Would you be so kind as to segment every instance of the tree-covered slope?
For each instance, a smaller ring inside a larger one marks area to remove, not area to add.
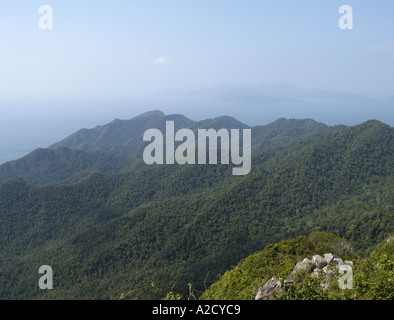
[[[89,151],[96,151],[98,150],[108,152],[115,155],[127,156],[133,158],[142,158],[143,150],[146,145],[143,141],[143,136],[145,131],[152,128],[160,130],[164,134],[166,130],[166,121],[174,121],[175,126],[175,130],[186,128],[194,130],[209,128],[217,129],[226,128],[247,128],[249,127],[233,118],[224,116],[213,119],[209,119],[201,121],[193,121],[180,114],[166,115],[160,111],[151,111],[128,120],[121,120],[117,119],[107,124],[90,129],[81,129],[65,139],[50,146],[49,148],[54,149],[65,146],[73,149]]]
[[[329,126],[311,119],[289,119],[281,118],[267,125],[253,127],[253,131],[252,144],[256,150],[280,149],[284,149],[301,140],[299,139],[309,139],[315,136],[337,132],[346,128],[344,125]]]
[[[121,120],[117,119],[107,124],[90,129],[81,129],[63,140],[52,145],[48,148],[55,149],[62,147],[67,147],[78,150],[83,150],[87,151],[98,150],[109,152],[116,155],[126,155],[135,158],[142,158],[142,152],[146,143],[143,143],[143,135],[146,130],[154,128],[159,130],[165,133],[166,127],[166,121],[174,121],[176,130],[187,128],[192,130],[196,133],[198,129],[207,129],[211,128],[218,130],[223,128],[228,129],[239,129],[252,128],[252,144],[255,149],[273,149],[284,148],[289,146],[301,138],[309,138],[317,135],[330,133],[342,130],[346,126],[329,126],[310,119],[288,119],[282,118],[266,125],[262,125],[250,127],[229,116],[222,116],[212,119],[208,119],[200,121],[193,121],[180,114],[166,115],[160,111],[151,111],[128,120]]]
[[[54,150],[50,149],[37,149],[20,159],[8,162],[0,166],[0,183],[12,178],[21,178],[30,184],[35,185],[43,185],[57,183],[65,183],[77,175],[76,179],[93,172],[112,173],[128,170],[132,164],[132,160],[125,157],[115,156],[101,151],[89,152],[75,150],[65,147]]]
[[[277,291],[275,299],[288,300],[309,300],[314,299],[318,300],[379,299],[392,300],[394,296],[394,237],[390,236],[380,243],[370,256],[363,258],[359,257],[347,240],[329,233],[313,232],[308,237],[303,236],[267,245],[263,250],[253,254],[244,259],[233,268],[225,273],[200,296],[201,300],[254,300],[258,291],[262,287],[274,276],[281,284],[281,289]],[[328,253],[345,261],[351,261],[352,271],[351,275],[352,279],[351,288],[344,289],[339,287],[338,282],[339,275],[331,278],[312,276],[305,272],[298,274],[294,283],[285,285],[285,281],[292,272],[297,263],[305,259],[311,259],[316,255],[322,256]],[[329,281],[330,285],[322,286],[322,281]]]
[[[132,165],[137,159],[142,159],[143,151],[147,144],[143,139],[143,134],[147,129],[156,128],[161,130],[165,135],[166,121],[174,121],[176,130],[183,128],[189,128],[197,134],[197,129],[241,129],[250,127],[229,116],[223,116],[212,119],[208,119],[201,121],[193,121],[182,115],[165,115],[159,111],[150,111],[129,120],[121,120],[117,119],[107,124],[90,129],[82,129],[61,141],[45,149],[40,148],[17,160],[6,163],[0,166],[0,183],[12,178],[21,178],[33,185],[43,185],[57,183],[66,183],[75,182],[91,173],[114,173],[133,169]],[[284,149],[302,140],[307,140],[319,135],[326,134],[342,130],[345,126],[327,126],[310,119],[297,120],[293,119],[281,119],[264,126],[257,126],[252,128],[252,144],[254,153],[263,150],[275,151]]]
[[[147,166],[142,162],[136,163],[131,172],[112,174],[93,174],[72,185],[33,187],[20,180],[12,180],[0,185],[0,232],[1,248],[0,297],[5,298],[59,298],[63,299],[86,298],[117,298],[126,293],[128,298],[161,298],[175,282],[174,290],[187,291],[186,283],[192,283],[195,289],[203,292],[205,278],[207,286],[217,280],[216,275],[224,272],[244,258],[264,248],[267,244],[321,230],[332,232],[349,239],[355,249],[368,253],[393,230],[393,128],[376,121],[369,122],[326,134],[298,140],[286,148],[255,152],[252,161],[252,172],[245,176],[232,176],[229,166],[213,165],[206,166],[180,165]],[[40,291],[37,286],[37,269],[44,264],[52,265],[55,276],[55,289],[48,292]]]

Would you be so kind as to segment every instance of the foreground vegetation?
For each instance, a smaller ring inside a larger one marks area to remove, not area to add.
[[[263,286],[273,275],[283,280],[290,274],[296,263],[306,257],[310,258],[316,254],[323,254],[329,252],[354,262],[353,273],[353,289],[340,289],[337,278],[327,287],[321,287],[321,279],[313,277],[308,273],[303,273],[298,276],[294,284],[285,285],[282,293],[278,295],[277,299],[282,300],[367,300],[394,300],[394,237],[390,236],[377,247],[369,257],[363,259],[357,255],[347,240],[338,237],[332,234],[316,232],[307,236],[301,236],[294,239],[284,240],[278,243],[269,245],[263,250],[248,257],[242,261],[234,268],[226,272],[221,278],[202,294],[201,299],[226,300],[251,300],[255,298],[258,288]]]
[[[197,298],[223,274],[244,259],[271,244],[295,237],[304,253],[312,253],[311,238],[296,238],[317,231],[329,232],[348,239],[357,256],[365,258],[393,232],[394,190],[394,149],[393,128],[377,121],[369,121],[354,127],[330,129],[310,121],[281,121],[274,126],[256,131],[251,173],[247,176],[233,177],[229,166],[212,165],[204,166],[147,166],[137,158],[127,170],[119,161],[120,172],[79,172],[65,180],[69,167],[59,165],[60,175],[51,165],[48,169],[56,179],[61,177],[62,184],[34,186],[21,179],[10,179],[0,185],[0,299],[118,299],[122,296],[128,299],[162,299],[170,290],[187,298],[191,284]],[[273,259],[278,259],[282,272],[276,276],[283,276],[302,252],[282,244],[283,258],[272,251]],[[54,273],[54,289],[45,291],[38,289],[38,270],[41,265],[51,265]],[[251,298],[250,285],[254,288],[273,273],[263,271],[251,282],[229,283],[237,286],[237,298]],[[367,277],[359,283],[359,297],[378,297],[368,284]],[[37,176],[33,176],[35,161],[29,163],[29,178],[39,181],[46,168],[41,166]],[[363,274],[368,274],[368,265],[358,265]],[[91,158],[78,153],[78,162]],[[226,296],[221,288],[217,294]],[[79,168],[93,168],[82,164]],[[65,149],[56,154],[62,155]]]

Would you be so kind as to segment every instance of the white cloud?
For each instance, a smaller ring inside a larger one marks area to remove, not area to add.
[[[169,64],[171,61],[172,60],[164,56],[163,56],[159,58],[154,61],[155,64]]]

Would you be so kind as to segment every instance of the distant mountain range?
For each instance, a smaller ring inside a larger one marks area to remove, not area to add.
[[[279,119],[267,125],[252,127],[252,170],[248,175],[235,177],[227,165],[146,165],[141,158],[144,145],[141,137],[146,129],[155,128],[164,130],[165,120],[174,120],[177,128],[250,128],[236,119],[226,116],[200,121],[193,121],[181,115],[166,115],[159,111],[153,111],[128,120],[119,120],[91,129],[82,129],[46,149],[39,149],[20,159],[0,165],[0,299],[120,299],[162,299],[169,291],[180,292],[187,296],[190,282],[197,295],[202,292],[222,274],[243,259],[273,243],[317,231],[329,232],[348,239],[359,255],[366,256],[393,231],[394,195],[394,128],[376,120],[370,120],[354,126],[328,126],[310,119]],[[51,265],[55,276],[53,290],[41,290],[37,287],[40,265]],[[281,250],[292,250],[288,247],[281,245]],[[265,280],[270,275],[262,274]]]
[[[228,114],[246,123],[253,125],[261,124],[261,120],[272,122],[281,117],[290,118],[311,118],[330,125],[339,124],[354,125],[370,119],[376,119],[384,122],[392,126],[394,122],[393,101],[384,96],[381,97],[350,92],[322,90],[318,89],[308,89],[281,82],[277,83],[267,83],[223,84],[201,89],[189,89],[171,88],[157,92],[148,100],[152,103],[158,103],[166,107],[165,112],[177,113],[181,110],[187,110],[187,114],[191,117],[199,117],[203,114],[210,115],[214,112],[222,114]]]
[[[40,148],[30,153],[23,158],[0,165],[0,182],[16,177],[21,178],[31,184],[40,185],[71,181],[74,175],[83,175],[90,172],[111,173],[119,172],[129,169],[135,161],[142,158],[143,150],[147,143],[143,141],[143,134],[147,129],[155,128],[165,132],[166,121],[173,120],[175,124],[175,129],[188,128],[196,132],[199,129],[242,129],[250,127],[229,116],[225,116],[199,121],[193,121],[180,114],[174,115],[166,115],[160,111],[150,111],[128,120],[122,120],[116,119],[107,124],[90,129],[82,129],[45,149]],[[337,131],[345,126],[327,126],[310,119],[299,120],[282,118],[268,125],[262,126],[256,126],[252,128],[252,144],[255,149],[262,149],[288,146],[299,138]]]
[[[175,131],[185,127],[194,130],[208,128],[220,129],[221,128],[245,128],[249,127],[233,118],[225,116],[196,122],[191,120],[180,114],[172,115],[165,115],[160,111],[150,111],[128,120],[121,120],[117,119],[108,124],[91,129],[82,129],[63,140],[48,147],[54,149],[61,147],[68,147],[80,150],[91,151],[101,150],[109,152],[116,155],[125,155],[139,158],[143,157],[141,149],[145,143],[143,143],[143,135],[146,130],[153,128],[158,129],[164,132],[166,127],[166,122],[171,120],[175,122]]]
[[[254,84],[242,85],[223,84],[210,88],[199,90],[191,90],[171,88],[157,92],[157,95],[179,97],[206,97],[219,100],[226,100],[238,103],[261,103],[300,102],[310,102],[318,100],[322,100],[333,101],[337,100],[350,101],[366,101],[370,99],[366,96],[349,92],[333,92],[324,90],[308,89],[301,88],[296,86],[281,82],[282,83],[265,83],[258,85]]]

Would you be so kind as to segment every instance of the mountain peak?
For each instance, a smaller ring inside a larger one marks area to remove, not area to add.
[[[145,117],[156,116],[164,117],[165,115],[162,111],[158,110],[154,110],[146,112],[145,112],[133,118],[136,119]]]

